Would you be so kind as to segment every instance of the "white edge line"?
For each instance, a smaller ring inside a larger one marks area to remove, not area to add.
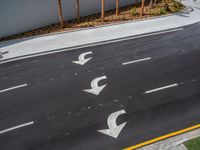
[[[28,58],[32,58],[34,57],[47,55],[61,52],[73,50],[84,48],[96,46],[107,44],[114,43],[122,41],[126,41],[128,40],[140,38],[145,37],[156,35],[167,33],[179,31],[181,31],[185,29],[182,27],[180,28],[172,29],[165,31],[159,31],[155,33],[146,33],[146,35],[136,35],[133,37],[123,37],[119,39],[112,39],[109,41],[100,41],[96,43],[93,43],[75,47],[69,48],[71,47],[67,48],[68,47],[61,49],[63,50],[48,50],[51,52],[43,52],[39,54],[29,54],[29,56],[17,56],[20,58],[10,58],[10,60],[2,60],[2,62],[0,62],[0,64],[4,64],[5,63]]]
[[[24,127],[29,126],[35,123],[32,121],[30,122],[16,126],[10,128],[0,131],[0,135],[1,134],[14,130]]]
[[[178,86],[177,82],[176,84],[173,84],[162,87],[151,90],[145,92],[145,94],[153,93],[154,92],[166,89],[173,87],[174,87]]]
[[[24,85],[20,85],[13,87],[1,90],[0,89],[0,93],[6,92],[12,90],[24,87],[28,86],[28,84],[22,84]]]
[[[142,59],[126,62],[124,63],[122,63],[122,65],[126,65],[130,64],[144,61],[149,60],[152,58],[150,57]]]

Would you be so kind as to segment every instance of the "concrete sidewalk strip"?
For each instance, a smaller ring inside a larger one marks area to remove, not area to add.
[[[200,9],[194,7],[200,7],[200,4],[196,2],[195,3],[190,0],[186,0],[182,2],[189,8],[183,12],[168,16],[145,20],[129,22],[121,24],[105,26],[99,28],[95,28],[83,30],[72,32],[57,34],[45,36],[34,37],[5,42],[0,43],[0,51],[3,52],[8,51],[10,52],[4,55],[0,62],[5,61],[3,60],[8,60],[12,61],[13,58],[18,58],[24,56],[35,55],[33,54],[43,53],[55,50],[66,48],[67,51],[69,48],[74,47],[91,44],[93,43],[109,41],[134,36],[167,30],[178,28],[200,22]]]
[[[0,52],[0,59],[4,58],[3,57],[3,55],[1,51]]]
[[[187,148],[183,145],[185,144],[182,144],[176,147],[174,147],[168,150],[187,150]]]
[[[192,131],[173,137],[168,139],[149,145],[136,149],[139,150],[187,150],[187,149],[184,145],[183,143],[187,141],[191,140],[195,138],[200,137],[200,129],[197,129]]]
[[[4,58],[3,57],[3,55],[7,54],[8,52],[9,51],[1,52],[0,50],[0,59]]]

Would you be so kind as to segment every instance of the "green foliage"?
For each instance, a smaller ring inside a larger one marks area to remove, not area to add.
[[[176,9],[180,9],[182,6],[183,5],[178,2],[174,0],[174,6]]]
[[[136,7],[133,7],[131,10],[131,16],[136,16],[137,15],[137,11]]]
[[[171,12],[171,10],[168,3],[165,3],[165,8],[166,12]]]
[[[167,13],[166,8],[161,8],[160,11],[160,15],[165,15]]]
[[[189,141],[185,143],[184,143],[188,150],[200,150],[200,137]]]
[[[88,23],[81,23],[80,26],[82,28],[88,27]]]

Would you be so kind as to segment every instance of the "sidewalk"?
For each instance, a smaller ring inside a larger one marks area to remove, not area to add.
[[[195,1],[189,0],[185,0],[181,2],[187,6],[187,9],[180,13],[168,16],[145,20],[129,22],[120,24],[89,29],[72,32],[56,34],[52,35],[28,38],[5,42],[0,43],[0,51],[4,54],[0,58],[0,64],[6,62],[24,58],[33,57],[29,55],[41,55],[48,52],[61,49],[66,48],[66,50],[72,50],[69,49],[77,46],[86,45],[99,42],[103,42],[122,38],[144,34],[166,30],[177,28],[184,26],[190,25],[195,23],[200,22],[200,0]]]
[[[192,131],[173,137],[150,145],[145,146],[141,148],[136,149],[138,150],[186,150],[188,149],[184,146],[183,142],[184,143],[195,138],[200,137],[200,129],[197,129]]]

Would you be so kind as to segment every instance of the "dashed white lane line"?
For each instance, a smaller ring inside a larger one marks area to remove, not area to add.
[[[0,90],[0,93],[6,92],[12,90],[24,87],[28,86],[28,84],[23,84],[21,85],[20,85],[12,87],[6,89]]]
[[[154,92],[166,89],[178,86],[178,84],[176,83],[174,84],[173,84],[162,87],[150,90],[145,92],[145,94],[153,93]]]
[[[126,65],[135,63],[149,60],[152,58],[150,57],[145,58],[136,60],[123,63],[122,64],[122,65]]]
[[[34,124],[34,122],[32,121],[30,122],[16,126],[10,128],[0,131],[0,134],[3,134],[11,131],[14,130],[24,127],[29,126]]]

